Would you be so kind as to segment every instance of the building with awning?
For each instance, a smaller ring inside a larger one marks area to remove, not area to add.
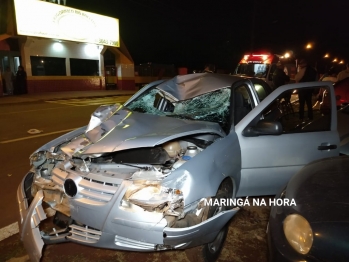
[[[0,0],[0,66],[2,70],[9,66],[12,72],[16,73],[18,66],[22,65],[27,73],[28,93],[40,92],[113,89],[128,90],[135,88],[134,64],[133,60],[120,36],[118,19],[72,8],[65,5],[66,1],[53,1],[49,2],[36,0]]]

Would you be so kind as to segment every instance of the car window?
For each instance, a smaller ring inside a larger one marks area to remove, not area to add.
[[[252,78],[250,79],[254,86],[254,88],[256,92],[260,102],[266,98],[272,91],[271,87],[264,81],[260,79]]]
[[[268,94],[266,90],[263,85],[259,83],[255,83],[254,85],[255,89],[260,101],[264,100],[265,98]]]
[[[254,87],[256,91],[258,97],[260,101],[264,100],[272,91],[271,87],[265,82],[261,80],[257,81],[253,81]]]
[[[267,107],[262,113],[262,118],[268,121],[279,121],[282,125],[283,133],[293,133],[310,132],[327,131],[331,130],[331,102],[329,88],[325,85],[324,87],[308,88],[304,88],[297,90],[289,90],[284,92]],[[302,104],[303,106],[304,110],[302,113]],[[309,104],[310,109],[306,106]]]
[[[266,77],[267,74],[269,69],[269,65],[268,64],[256,63],[247,63],[245,64],[239,64],[239,65],[235,73],[238,74],[249,76],[253,76],[257,77],[262,78]]]
[[[271,67],[268,77],[268,80],[271,81],[272,81],[273,74],[276,68],[277,68],[276,64],[272,64]]]
[[[252,109],[253,108],[251,96],[248,86],[245,84],[239,86],[234,89],[234,125],[235,125],[241,121]]]
[[[255,69],[255,77],[264,78],[266,77],[269,69],[269,65],[267,64],[256,64],[254,65]]]

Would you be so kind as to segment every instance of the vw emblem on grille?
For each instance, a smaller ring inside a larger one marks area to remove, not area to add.
[[[78,189],[76,184],[75,183],[72,179],[67,179],[66,181],[65,179],[64,186],[64,190],[67,195],[71,197],[74,197],[77,193]]]
[[[72,198],[76,196],[78,193],[80,188],[79,186],[79,182],[80,182],[82,178],[80,176],[76,176],[71,174],[69,175],[68,175],[64,182],[63,187],[64,191],[67,196]]]

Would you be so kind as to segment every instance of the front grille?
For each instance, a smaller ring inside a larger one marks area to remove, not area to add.
[[[71,232],[71,235],[67,236],[68,239],[76,241],[81,242],[92,244],[97,243],[99,240],[102,234],[102,232],[98,230],[90,228],[87,226],[80,226],[72,224],[72,225],[68,226],[71,228],[70,234]]]
[[[111,199],[116,192],[118,188],[119,184],[111,184],[113,183],[103,181],[101,176],[101,180],[91,179],[87,177],[83,177],[83,179],[79,182],[78,186],[81,188],[76,196],[78,198],[84,198],[89,199],[89,201],[103,202],[105,203],[111,200]],[[54,168],[52,171],[52,180],[61,187],[63,187],[64,182],[66,178],[70,173],[77,176],[81,176],[80,174],[74,171],[70,170],[69,172],[62,170],[58,168]]]

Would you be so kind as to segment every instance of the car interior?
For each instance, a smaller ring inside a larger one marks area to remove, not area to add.
[[[242,86],[235,88],[234,97],[234,125],[235,125],[241,121],[252,109],[251,100],[246,86],[242,84]]]

